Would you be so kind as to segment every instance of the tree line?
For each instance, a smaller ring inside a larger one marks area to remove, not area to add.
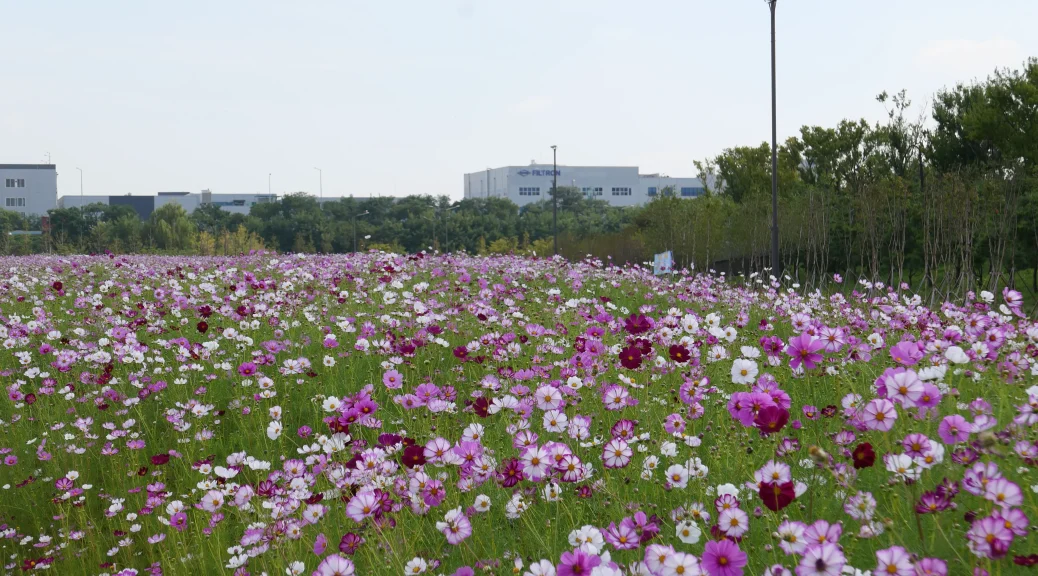
[[[878,95],[878,104],[887,110],[885,121],[846,120],[833,127],[805,126],[778,147],[779,217],[782,270],[794,281],[811,286],[824,286],[835,276],[908,284],[936,295],[1010,286],[1038,292],[1038,60],[1030,59],[1020,70],[998,70],[985,80],[938,91],[926,113],[916,113],[905,92]],[[0,209],[0,252],[147,252],[233,254],[264,248],[287,252],[345,252],[375,248],[411,253],[426,250],[550,255],[552,248],[552,191],[544,200],[521,208],[505,198],[461,200],[419,195],[396,198],[341,199],[322,203],[307,193],[289,194],[276,203],[256,204],[246,216],[206,205],[189,214],[176,204],[164,205],[143,222],[130,207],[100,205],[50,210],[50,229],[39,236],[8,236],[10,230],[40,229],[40,222]],[[703,183],[720,183],[695,200],[681,199],[666,189],[644,207],[613,207],[567,186],[558,188],[559,252],[572,260],[590,255],[616,262],[643,262],[657,252],[673,250],[677,264],[738,274],[773,270],[770,260],[771,184],[770,145],[732,147],[694,164]]]

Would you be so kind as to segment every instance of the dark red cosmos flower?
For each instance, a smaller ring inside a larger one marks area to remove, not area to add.
[[[651,327],[649,320],[646,316],[638,314],[631,314],[625,321],[625,328],[630,334],[635,335],[644,333],[649,331]]]
[[[53,290],[58,292],[62,291],[63,287],[63,283],[60,281],[55,281],[52,285]]]
[[[378,442],[380,446],[393,446],[401,442],[402,438],[401,436],[394,434],[384,433],[378,436]]]
[[[1014,564],[1028,567],[1038,565],[1038,553],[1037,553],[1026,556],[1022,555],[1018,555],[1014,556],[1013,560]]]
[[[170,458],[169,454],[157,454],[152,456],[150,460],[152,465],[157,466],[165,465],[169,462]]]
[[[349,532],[344,535],[341,540],[339,546],[339,551],[350,556],[355,553],[361,545],[365,542],[364,538],[352,532]]]
[[[197,330],[201,333],[203,334],[207,332],[208,328],[208,326],[207,322],[203,321],[199,321],[196,326]]]
[[[522,465],[518,459],[512,458],[505,461],[498,470],[498,479],[502,487],[509,488],[516,485],[523,478]]]
[[[628,369],[637,369],[642,364],[642,353],[636,348],[632,346],[628,346],[621,351],[620,356],[621,364]]]
[[[473,409],[476,414],[481,418],[485,418],[489,416],[489,408],[490,402],[484,397],[480,397],[473,402]]]
[[[865,442],[858,445],[854,450],[852,454],[853,460],[853,465],[855,469],[861,469],[870,467],[874,465],[876,459],[876,455],[870,443]]]
[[[793,482],[777,483],[763,482],[760,486],[759,494],[765,506],[772,511],[778,511],[783,509],[796,499],[795,488]]]
[[[463,361],[467,359],[468,352],[465,346],[459,346],[453,349],[453,353],[456,358]]]
[[[407,446],[403,451],[401,460],[404,465],[410,468],[426,464],[426,459],[424,455],[424,447],[413,445],[411,446]]]
[[[674,362],[681,363],[687,362],[690,358],[689,350],[680,344],[670,346],[669,351],[669,356]]]
[[[760,430],[762,434],[769,435],[778,432],[788,423],[789,417],[789,412],[780,406],[768,406],[759,410],[754,418],[754,424]]]
[[[33,405],[37,400],[37,396],[33,393],[27,393],[24,399],[27,405]]]

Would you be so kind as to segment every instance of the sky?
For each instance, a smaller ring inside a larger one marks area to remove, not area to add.
[[[695,177],[693,161],[715,156],[726,148],[770,141],[770,19],[765,0],[371,0],[117,2],[105,0],[0,1],[0,163],[56,163],[60,195],[80,194],[79,167],[88,196],[210,190],[216,193],[306,192],[331,196],[463,195],[463,174],[494,167],[552,161],[550,145],[557,145],[560,165],[638,165],[643,172]],[[886,114],[875,95],[907,89],[915,115],[927,114],[935,91],[988,76],[996,67],[1020,68],[1028,56],[1038,56],[1038,3],[1033,0],[777,0],[778,133],[780,141],[807,125],[833,126],[844,118],[882,121]]]

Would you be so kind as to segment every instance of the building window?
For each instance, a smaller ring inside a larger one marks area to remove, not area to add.
[[[245,200],[243,199],[236,199],[238,200],[233,200],[231,204],[234,206],[245,206]]]
[[[705,189],[701,187],[682,187],[680,191],[682,197],[697,197],[701,195],[705,192]]]
[[[657,194],[657,187],[649,187],[648,190],[648,196],[656,196]]]
[[[627,187],[612,187],[612,196],[631,196],[631,188]]]
[[[5,180],[5,186],[8,188],[25,188],[25,179],[19,179],[9,178]]]
[[[17,198],[5,198],[5,207],[16,207],[14,208],[21,207],[25,207],[25,197],[21,197]]]
[[[519,187],[519,196],[540,196],[540,187]]]

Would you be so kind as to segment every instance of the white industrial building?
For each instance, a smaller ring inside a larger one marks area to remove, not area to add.
[[[0,209],[16,212],[26,215],[46,216],[48,210],[57,207],[57,172],[54,164],[0,164]]]
[[[614,206],[638,206],[646,203],[661,193],[672,191],[674,196],[688,198],[698,197],[706,191],[703,184],[699,178],[679,178],[658,174],[641,174],[638,167],[557,166],[557,174],[553,174],[553,165],[532,163],[527,166],[511,166],[488,169],[464,175],[464,199],[490,197],[507,198],[520,206],[550,198],[553,177],[557,177],[558,187],[568,186],[577,188],[589,198],[603,200]]]

